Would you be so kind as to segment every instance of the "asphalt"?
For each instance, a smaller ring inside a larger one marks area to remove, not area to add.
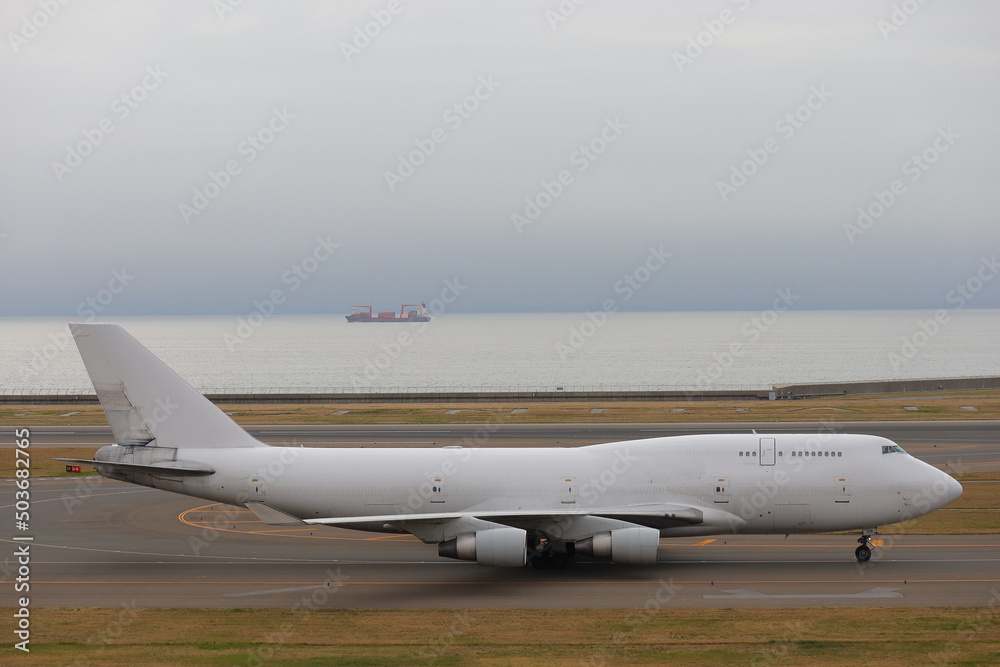
[[[622,608],[772,606],[908,606],[995,605],[1000,603],[1000,535],[951,536],[885,535],[869,563],[861,565],[854,560],[855,536],[733,536],[663,540],[659,565],[633,569],[580,558],[567,570],[493,569],[437,557],[435,548],[408,536],[386,536],[328,528],[284,529],[259,523],[251,513],[182,496],[92,477],[31,479],[31,530],[0,535],[4,591],[14,597],[15,536],[31,535],[31,606],[280,607],[309,604],[335,608],[526,608],[597,607]],[[999,469],[1000,424],[993,422],[889,422],[855,427],[839,423],[838,430],[879,433],[898,442],[915,455],[947,468]],[[387,427],[293,427],[251,428],[252,433],[268,442],[352,446],[456,444],[483,426]],[[570,445],[671,434],[746,429],[744,425],[605,425],[506,426],[487,434],[487,446],[537,443]],[[111,436],[106,428],[33,428],[32,447],[106,444]],[[0,510],[14,514],[14,483],[0,480]],[[780,431],[815,429],[822,425],[780,425]]]

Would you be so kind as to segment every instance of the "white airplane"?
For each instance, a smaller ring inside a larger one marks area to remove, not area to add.
[[[376,532],[409,533],[437,547],[440,556],[473,561],[485,566],[563,568],[574,554],[602,558],[623,564],[656,564],[660,538],[738,533],[779,534],[861,530],[856,559],[869,560],[876,527],[924,515],[957,499],[964,489],[952,477],[911,456],[890,440],[870,435],[834,434],[735,434],[662,437],[572,448],[482,448],[453,446],[413,449],[272,447],[252,437],[120,327],[110,324],[69,324],[117,444],[100,448],[93,460],[58,459],[93,466],[105,477],[251,509],[264,523],[278,525],[324,525]]]

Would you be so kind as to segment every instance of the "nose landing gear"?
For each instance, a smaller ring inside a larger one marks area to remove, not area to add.
[[[860,545],[856,550],[855,553],[857,560],[862,563],[869,561],[872,554],[872,550],[871,535],[875,534],[878,528],[866,528],[862,530],[862,536],[857,540]]]

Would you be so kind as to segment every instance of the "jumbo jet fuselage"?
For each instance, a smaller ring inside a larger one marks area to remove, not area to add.
[[[956,499],[963,489],[953,478],[907,454],[892,442],[876,436],[823,433],[694,435],[619,442],[575,448],[516,448],[456,447],[403,449],[270,447],[254,439],[117,325],[76,323],[70,327],[118,444],[100,449],[92,461],[66,460],[95,466],[102,476],[248,508],[265,523],[277,525],[318,524],[373,531],[410,533],[438,547],[439,554],[492,566],[564,566],[572,555],[593,556],[627,564],[656,564],[659,538],[730,533],[791,533],[860,529],[863,533],[856,555],[860,561],[870,558],[869,537],[876,527],[923,515]]]
[[[727,533],[791,533],[846,530],[895,523],[932,511],[956,499],[962,489],[950,476],[900,450],[891,441],[877,436],[841,434],[727,434],[676,436],[571,448],[489,448],[457,447],[400,449],[271,447],[184,450],[183,460],[215,468],[213,476],[168,479],[156,474],[119,472],[110,476],[135,483],[229,504],[262,503],[303,520],[415,514],[439,514],[533,511],[564,512],[665,504],[699,508],[705,515],[700,523],[659,527],[661,537]],[[380,532],[400,532],[386,520],[358,523],[349,527]],[[561,539],[585,538],[590,526],[560,530]],[[106,448],[96,457],[100,459],[120,449],[120,460],[137,460],[124,448]],[[431,534],[420,536],[427,541],[439,541]]]

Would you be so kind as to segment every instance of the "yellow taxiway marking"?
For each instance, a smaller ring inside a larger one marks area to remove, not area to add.
[[[710,544],[717,541],[717,540],[718,539],[715,538],[711,539],[707,539],[697,543],[696,543],[691,546],[702,546]]]

